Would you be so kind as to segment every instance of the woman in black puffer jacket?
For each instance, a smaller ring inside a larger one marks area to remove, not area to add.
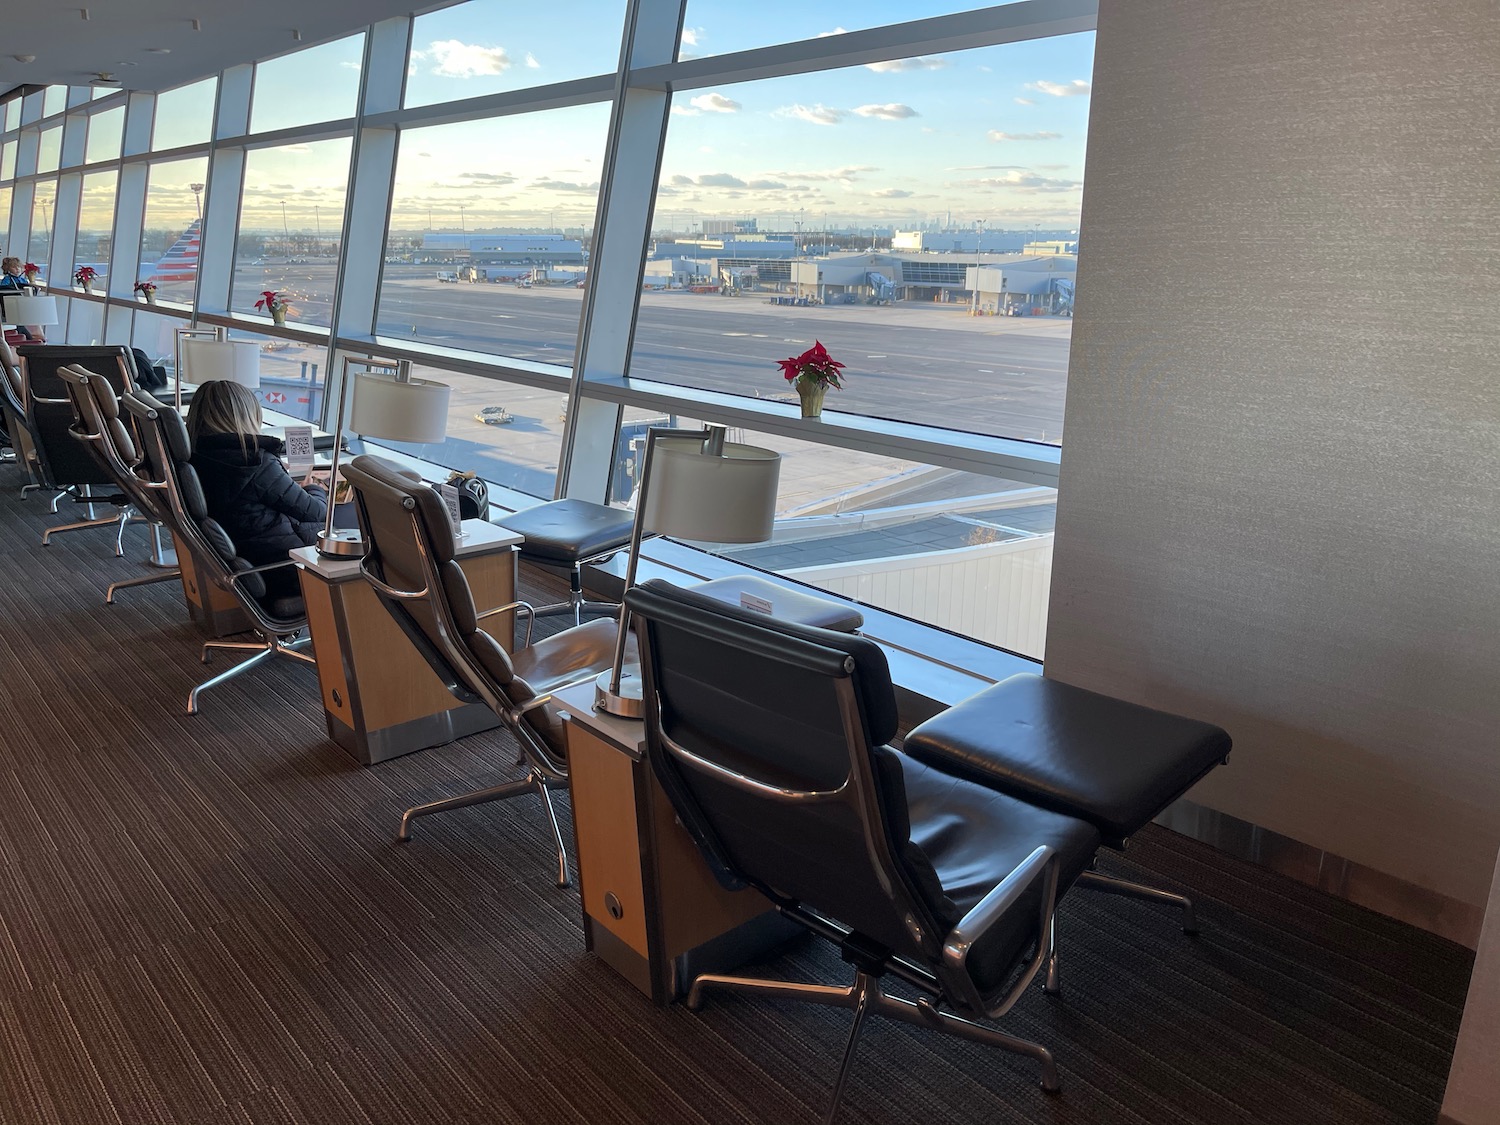
[[[192,444],[191,462],[201,482],[209,515],[223,527],[242,557],[255,566],[286,560],[290,550],[314,544],[326,518],[327,493],[319,486],[305,487],[292,479],[281,462],[282,440],[263,433],[260,404],[248,388],[224,379],[204,383],[193,396],[186,425]],[[269,597],[296,596],[299,591],[294,567],[288,567],[264,574]]]

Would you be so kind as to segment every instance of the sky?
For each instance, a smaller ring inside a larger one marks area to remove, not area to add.
[[[763,229],[842,229],[867,225],[903,229],[934,220],[972,229],[1071,229],[1077,226],[1092,68],[1092,33],[678,93],[672,106],[654,227],[689,232],[708,219],[755,219]],[[403,132],[398,160],[393,230],[531,228],[579,231],[593,224],[609,107],[593,105]],[[623,0],[569,0],[566,34],[560,34],[556,9],[499,0],[476,0],[416,20],[405,104],[416,106],[541,85],[614,70],[624,10]],[[961,10],[971,5],[935,0],[877,0],[841,8],[837,22],[820,14],[824,6],[783,0],[689,0],[681,55],[706,56]],[[338,230],[345,201],[350,142],[342,140],[251,151],[247,167],[242,222],[247,230]],[[253,132],[350,115],[357,95],[362,34],[262,64],[256,70]],[[210,127],[214,79],[160,95],[154,149],[204,140]],[[202,179],[201,163],[187,160],[153,168],[147,225],[186,224],[197,211],[189,183]],[[98,122],[100,149],[115,143],[120,121]]]

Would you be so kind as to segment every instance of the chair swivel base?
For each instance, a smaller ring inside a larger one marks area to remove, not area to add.
[[[549,781],[533,770],[523,779],[460,795],[430,802],[407,809],[403,814],[397,842],[409,842],[412,822],[417,818],[451,810],[470,807],[534,793],[540,796],[552,830],[558,858],[557,887],[567,887],[571,883],[562,833],[549,790],[556,783]]]
[[[1028,1057],[1038,1062],[1041,1071],[1040,1086],[1051,1094],[1061,1090],[1056,1064],[1050,1051],[1041,1045],[1000,1032],[955,1015],[939,1011],[926,997],[914,1002],[885,994],[876,975],[860,970],[852,985],[841,987],[713,974],[700,975],[694,980],[685,1005],[694,1012],[702,1007],[705,988],[720,988],[759,996],[794,1000],[854,1010],[854,1019],[824,1124],[832,1125],[841,1103],[865,1017],[870,1014],[882,1015],[908,1024],[949,1033],[968,1040]]]
[[[181,577],[180,568],[174,567],[131,579],[114,582],[107,587],[105,601],[106,606],[115,604],[115,595],[118,590],[156,584],[176,580]]]
[[[248,651],[255,653],[251,657],[197,685],[188,694],[187,715],[198,714],[198,697],[204,691],[222,684],[243,674],[252,668],[278,658],[316,666],[315,657],[302,650],[310,645],[310,637],[294,637],[287,639],[273,636],[256,641],[210,640],[204,644],[200,661],[207,665],[213,650]]]

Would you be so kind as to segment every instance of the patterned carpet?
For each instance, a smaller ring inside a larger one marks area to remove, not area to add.
[[[513,772],[506,737],[492,733],[363,770],[326,739],[312,670],[272,665],[206,694],[198,718],[181,713],[187,689],[206,674],[176,586],[129,590],[107,610],[101,588],[141,566],[111,557],[107,532],[72,533],[41,549],[40,529],[71,517],[16,498],[19,470],[0,466],[0,1035],[0,1120],[6,1125],[177,1125],[796,1122],[821,1119],[847,1028],[844,1012],[714,997],[701,1014],[657,1010],[582,949],[577,892],[553,887],[548,830],[534,800],[467,810],[421,821],[409,846],[392,841],[402,808],[487,783]],[[1183,938],[1168,912],[1124,900],[1075,893],[1061,906],[1065,994],[1052,1000],[1033,990],[1002,1026],[1054,1049],[1065,1085],[1060,1097],[1043,1095],[1024,1061],[880,1020],[866,1030],[842,1122],[1025,1122],[1164,1125],[1408,1125],[1435,1121],[1472,959],[1468,951],[1155,828],[1105,869],[1188,887],[1201,896],[1202,937]],[[831,982],[847,980],[835,952],[809,941],[767,970]],[[527,575],[528,593],[549,599],[557,583]],[[135,561],[144,555],[142,531],[127,536]]]

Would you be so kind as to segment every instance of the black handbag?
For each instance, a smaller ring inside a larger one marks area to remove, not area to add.
[[[465,472],[453,471],[445,483],[456,488],[458,492],[461,519],[487,518],[489,510],[488,484],[473,472]]]

